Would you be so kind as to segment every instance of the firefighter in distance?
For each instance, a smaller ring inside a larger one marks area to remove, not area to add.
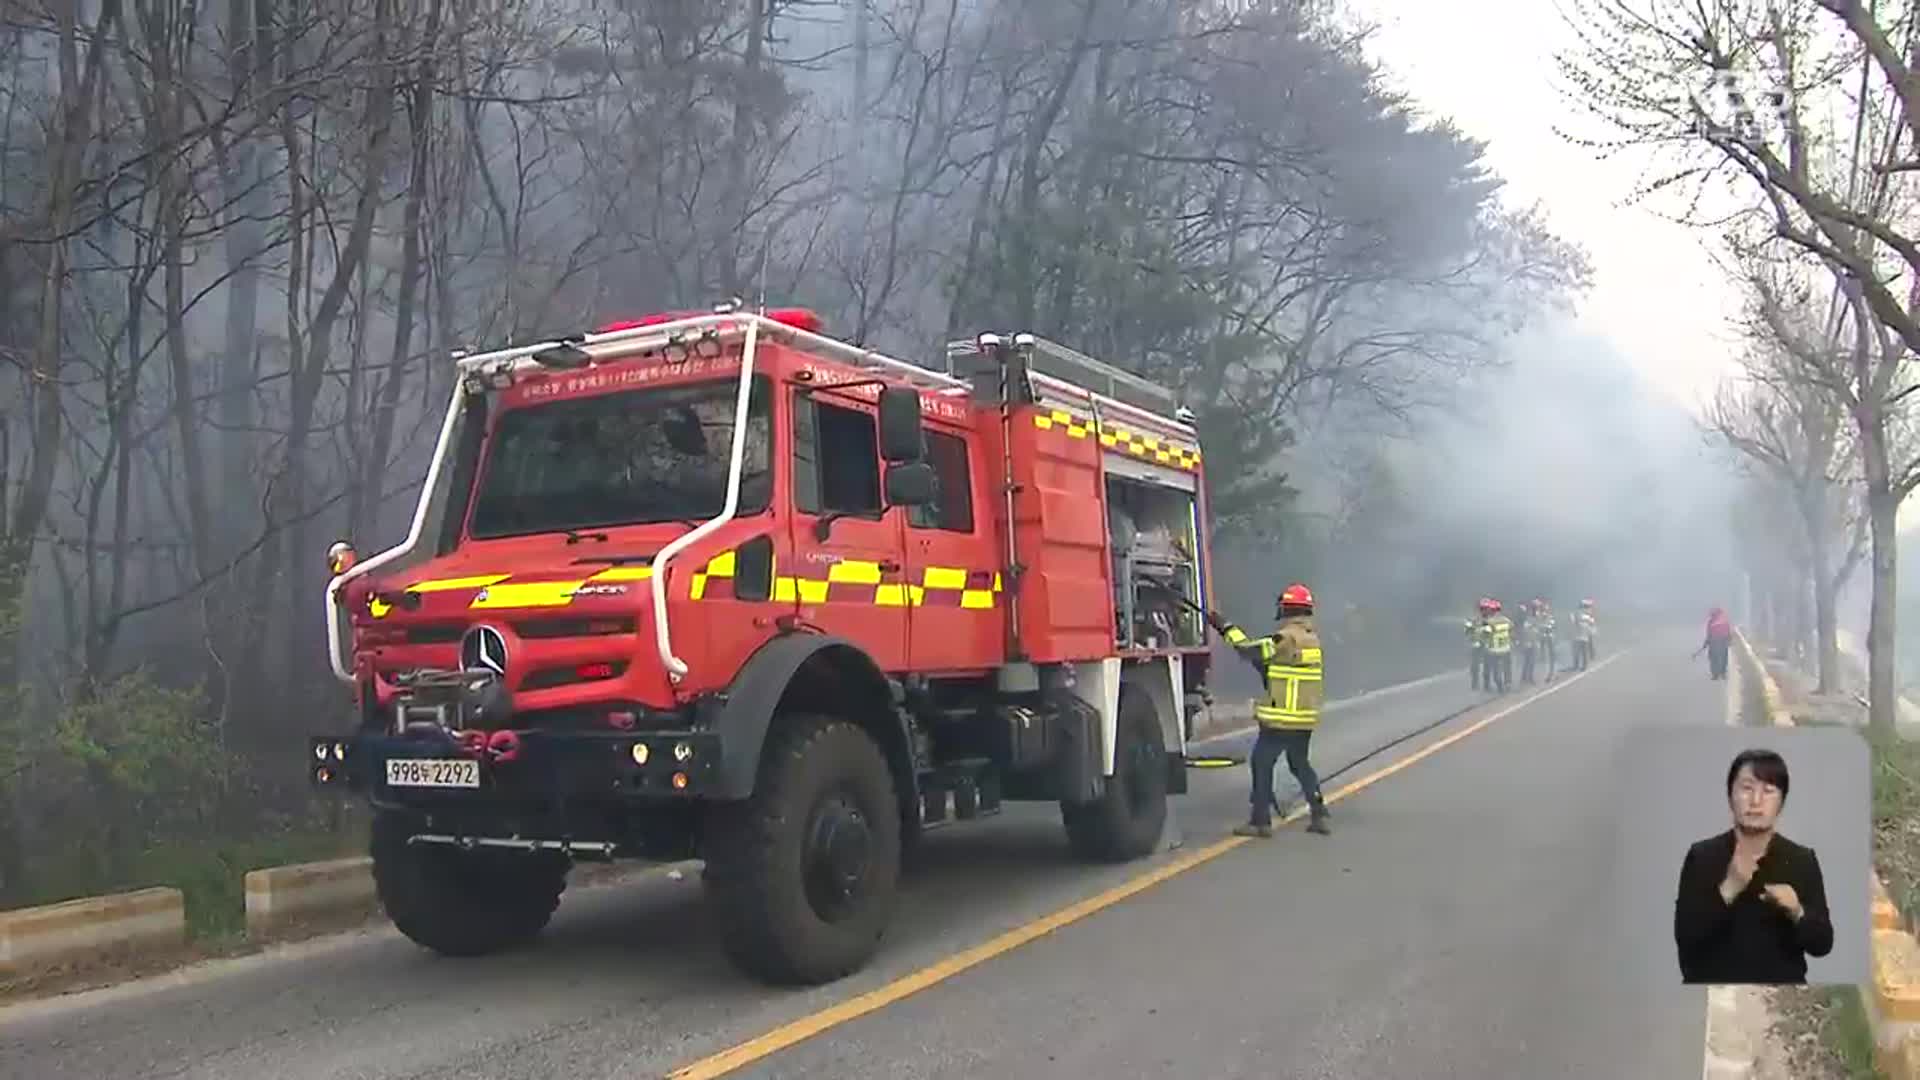
[[[1597,620],[1595,614],[1595,601],[1590,598],[1583,600],[1574,617],[1573,630],[1573,670],[1586,670],[1596,653],[1597,631]]]
[[[1250,758],[1252,774],[1251,809],[1248,823],[1234,828],[1235,835],[1267,838],[1273,835],[1271,812],[1275,804],[1272,771],[1283,753],[1311,811],[1307,832],[1330,835],[1329,814],[1317,776],[1309,760],[1309,745],[1324,703],[1322,649],[1314,618],[1314,599],[1308,587],[1298,582],[1288,585],[1277,600],[1276,629],[1268,636],[1253,639],[1216,613],[1208,612],[1209,622],[1239,654],[1262,672],[1267,692],[1254,708],[1259,731]]]
[[[1514,628],[1511,620],[1503,613],[1501,601],[1492,598],[1488,603],[1488,614],[1485,620],[1483,635],[1486,645],[1488,675],[1483,687],[1492,690],[1497,694],[1509,693],[1513,676],[1512,656],[1514,644]]]
[[[1483,596],[1477,604],[1477,618],[1471,618],[1463,621],[1470,652],[1470,671],[1471,689],[1478,690],[1487,684],[1486,624],[1489,616],[1491,600]]]

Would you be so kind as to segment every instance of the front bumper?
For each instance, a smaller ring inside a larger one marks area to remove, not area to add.
[[[508,802],[540,803],[556,801],[675,802],[709,798],[718,788],[723,744],[716,733],[679,731],[573,732],[530,730],[515,732],[518,744],[509,755],[486,749],[471,750],[451,733],[362,733],[308,737],[306,765],[310,783],[318,789],[363,794],[380,803],[427,807]],[[430,787],[388,783],[389,760],[475,760],[478,774],[478,787]]]

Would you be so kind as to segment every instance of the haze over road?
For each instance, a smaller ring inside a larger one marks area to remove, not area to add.
[[[1687,660],[1691,639],[1662,637],[1521,705],[1521,693],[1484,705],[1361,765],[1328,786],[1334,791],[1498,712],[1501,719],[1336,803],[1330,840],[1287,828],[1271,841],[1247,843],[1141,893],[911,996],[751,1064],[733,1076],[841,1078],[1040,1077],[1698,1077],[1701,1066],[1704,997],[1623,961],[1637,937],[1670,935],[1669,924],[1632,925],[1613,888],[1623,863],[1614,758],[1623,734],[1641,724],[1722,725],[1725,688]],[[871,969],[830,987],[781,993],[747,981],[724,962],[699,900],[697,873],[675,882],[663,876],[571,893],[542,942],[522,952],[469,962],[434,958],[384,928],[211,966],[191,975],[0,1010],[0,1077],[425,1078],[658,1076],[891,981],[1218,840],[1245,814],[1245,770],[1195,770],[1194,794],[1177,801],[1186,849],[1121,868],[1073,864],[1051,805],[1014,805],[1001,818],[932,835],[924,866],[908,878],[891,939]],[[1357,701],[1327,713],[1314,750],[1323,775],[1379,744],[1479,701],[1464,675]]]

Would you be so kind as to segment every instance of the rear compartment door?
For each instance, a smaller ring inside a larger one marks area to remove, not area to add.
[[[915,672],[974,669],[998,666],[1005,657],[1003,586],[992,528],[992,505],[986,497],[986,470],[979,441],[961,430],[946,429],[927,425],[928,458],[938,477],[938,499],[931,505],[906,509],[909,586],[911,604],[910,662]]]
[[[793,402],[793,558],[791,566],[776,567],[776,601],[792,601],[802,621],[860,644],[886,672],[906,671],[909,665],[907,568],[903,553],[903,511],[884,509],[875,409],[867,403],[822,391],[810,395],[796,391]]]

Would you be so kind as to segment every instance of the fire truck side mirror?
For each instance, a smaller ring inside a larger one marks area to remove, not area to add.
[[[937,478],[935,470],[931,464],[924,462],[911,462],[889,466],[885,475],[885,490],[886,500],[889,505],[913,507],[932,503],[937,495]]]
[[[882,387],[878,403],[879,432],[882,456],[887,462],[895,464],[917,462],[925,458],[925,438],[922,426],[920,395],[915,388],[901,386]]]

